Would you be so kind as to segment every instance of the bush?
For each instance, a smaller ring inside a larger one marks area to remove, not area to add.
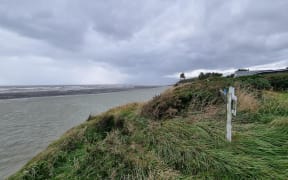
[[[180,84],[187,83],[192,83],[196,81],[197,80],[198,80],[197,76],[196,78],[190,78],[182,80],[181,80],[174,85],[177,86]]]
[[[209,73],[205,73],[205,75],[202,71],[197,78],[201,80],[206,79],[210,77],[222,77],[223,74],[214,72],[210,73],[209,71]]]
[[[98,122],[97,127],[98,131],[103,132],[110,132],[113,128],[115,123],[114,122],[114,116],[112,115],[107,115],[105,116]]]
[[[271,74],[267,74],[259,75],[247,76],[236,78],[241,81],[245,84],[246,82],[246,85],[250,85],[254,88],[261,90],[266,90],[272,88],[275,90],[279,91],[283,91],[288,90],[288,73],[275,73]]]
[[[274,90],[278,90],[282,91],[284,90],[288,90],[288,73],[283,73],[279,74],[274,74],[263,76],[271,83],[271,87],[272,86]]]
[[[247,77],[243,77],[239,78],[242,80],[244,86],[251,86],[253,88],[260,90],[266,90],[271,89],[272,85],[271,87],[270,81],[262,77],[256,76],[249,76]]]
[[[271,88],[271,84],[270,83],[267,79],[262,78],[259,78],[255,79],[249,79],[247,82],[251,84],[253,87],[259,90],[263,90],[266,89],[266,90]]]
[[[117,116],[108,114],[105,114],[100,120],[95,122],[95,123],[87,128],[85,132],[85,136],[87,141],[91,143],[105,138],[108,132],[110,132],[115,129],[123,130],[124,132],[124,128],[125,120],[121,116]]]
[[[142,108],[142,115],[157,120],[165,119],[169,118],[173,118],[176,116],[185,114],[188,108],[192,108],[197,111],[202,111],[206,106],[210,105],[214,105],[221,101],[221,97],[218,92],[219,91],[218,86],[214,86],[214,84],[204,84],[201,82],[197,84],[187,84],[181,87],[175,88],[160,95],[155,97]]]

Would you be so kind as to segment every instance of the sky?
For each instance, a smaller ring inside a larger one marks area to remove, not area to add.
[[[282,0],[151,0],[48,0],[0,0],[0,85],[86,84],[168,84],[178,81],[180,72],[185,72],[188,77],[196,76],[201,72],[213,71],[217,72],[230,73],[239,68],[262,69],[288,68],[288,0]]]

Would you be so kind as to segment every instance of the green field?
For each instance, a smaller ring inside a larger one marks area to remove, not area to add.
[[[288,76],[284,74],[277,76],[275,81],[275,76],[248,77],[236,79],[218,77],[181,83],[144,104],[130,104],[113,109],[98,116],[89,118],[86,122],[72,129],[34,158],[18,172],[8,179],[117,179],[288,179],[288,98],[287,87],[281,84]],[[225,138],[226,110],[224,101],[218,91],[231,85],[236,86],[236,94],[239,100],[237,117],[233,118],[233,132],[232,143],[227,142]]]

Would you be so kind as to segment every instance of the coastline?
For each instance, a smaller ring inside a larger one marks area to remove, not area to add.
[[[135,87],[121,88],[100,88],[102,89],[97,88],[89,89],[80,89],[61,91],[53,90],[41,91],[21,92],[1,93],[0,94],[0,100],[17,99],[27,98],[38,97],[44,97],[59,96],[78,95],[100,94],[104,93],[108,93],[117,92],[135,90],[144,89],[148,89],[160,87],[162,86],[133,86]]]

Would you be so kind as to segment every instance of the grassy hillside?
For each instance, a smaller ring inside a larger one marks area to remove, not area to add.
[[[33,159],[21,170],[8,179],[128,179],[249,179],[288,179],[288,94],[285,88],[272,84],[269,78],[276,78],[271,76],[267,77],[260,77],[250,77],[235,79],[217,77],[203,80],[196,80],[179,84],[144,104],[130,104],[113,109],[96,117],[91,117],[83,124],[70,130],[57,141]],[[233,119],[233,140],[231,144],[225,141],[225,126],[226,114],[224,101],[219,93],[219,89],[230,86],[234,84],[239,101],[237,117]],[[287,74],[282,77],[288,78]]]

